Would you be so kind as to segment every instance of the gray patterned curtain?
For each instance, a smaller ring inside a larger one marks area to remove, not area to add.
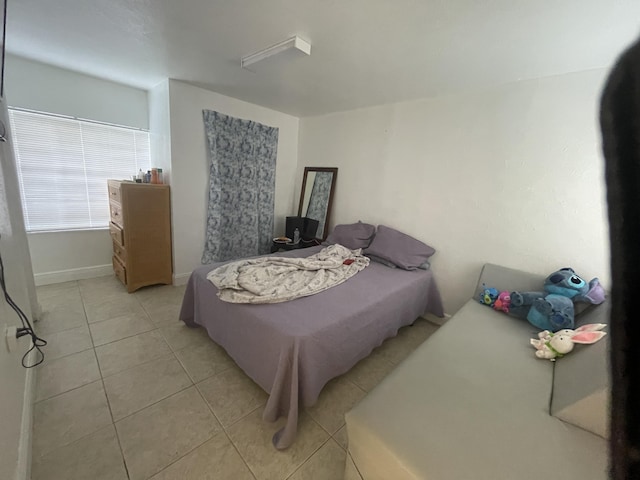
[[[307,208],[306,217],[314,219],[319,221],[319,224],[316,236],[322,239],[327,213],[329,196],[332,183],[333,172],[316,172],[311,194],[309,199],[309,203]]]
[[[210,165],[209,196],[205,245],[201,262],[205,264],[267,253],[272,243],[274,216],[275,167],[277,154],[278,128],[266,126],[256,122],[232,117],[213,111],[203,110],[203,115]]]

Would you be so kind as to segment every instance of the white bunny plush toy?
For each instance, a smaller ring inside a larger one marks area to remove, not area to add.
[[[553,361],[567,354],[573,350],[575,344],[593,344],[605,336],[606,332],[601,331],[607,324],[589,324],[580,327],[575,330],[564,329],[554,333],[546,330],[539,333],[537,339],[531,339],[530,342],[536,349],[536,357],[544,359],[549,359]]]

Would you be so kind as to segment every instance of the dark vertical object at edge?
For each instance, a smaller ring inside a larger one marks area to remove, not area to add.
[[[615,480],[640,480],[640,380],[640,318],[640,303],[637,296],[640,291],[640,41],[634,44],[621,56],[609,77],[602,98],[600,119],[603,137],[603,149],[606,162],[606,175],[611,248],[612,285],[611,338],[612,396],[611,437],[611,477]]]

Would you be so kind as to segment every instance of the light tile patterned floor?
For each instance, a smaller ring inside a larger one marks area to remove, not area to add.
[[[423,320],[403,329],[345,375],[330,382],[323,391],[316,405],[301,413],[297,440],[287,451],[276,451],[271,444],[271,436],[285,422],[267,423],[260,417],[268,396],[234,364],[223,349],[213,343],[202,329],[189,329],[177,320],[184,287],[161,286],[146,288],[129,295],[113,276],[94,279],[39,287],[38,294],[44,313],[36,328],[50,343],[45,349],[46,361],[38,370],[37,399],[34,407],[33,480],[202,480],[206,479],[261,480],[335,480],[343,477],[347,442],[344,415],[399,363],[439,327]]]

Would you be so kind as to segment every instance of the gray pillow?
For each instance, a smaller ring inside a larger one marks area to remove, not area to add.
[[[395,264],[384,259],[374,255],[368,254],[367,256],[372,262],[379,263],[386,266],[390,268],[397,268]]]
[[[398,267],[407,270],[414,270],[421,267],[435,253],[435,249],[420,241],[410,236],[389,227],[383,225],[379,225],[375,236],[371,244],[364,252],[367,255],[373,255],[395,264]]]
[[[354,250],[360,248],[365,249],[370,245],[371,241],[375,234],[375,226],[369,224],[363,223],[359,221],[358,223],[337,225],[329,236],[326,241],[329,244],[340,244],[350,249]]]

